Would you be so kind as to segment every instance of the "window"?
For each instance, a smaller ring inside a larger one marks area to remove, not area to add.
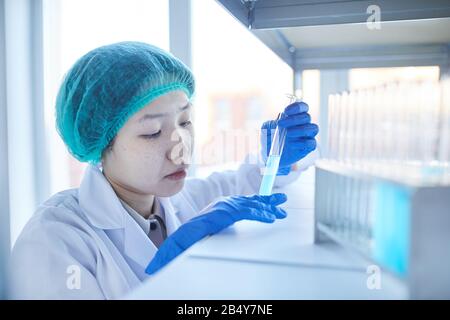
[[[194,102],[196,142],[195,160],[197,176],[205,176],[216,169],[233,168],[244,159],[247,152],[258,153],[259,130],[263,121],[275,118],[279,112],[283,110],[288,100],[284,94],[291,93],[293,77],[291,68],[287,65],[226,11],[221,5],[214,1],[192,0],[192,39],[192,67],[196,78],[197,88]]]
[[[439,81],[439,67],[435,66],[429,67],[408,67],[386,68],[367,68],[351,69],[349,73],[349,82],[350,90],[353,90],[371,87],[397,81],[401,82],[418,81],[422,81],[426,80],[435,81]]]
[[[99,46],[121,41],[127,41],[131,40],[147,42],[168,50],[169,46],[169,31],[168,0],[149,1],[144,0],[44,0],[44,66],[45,106],[46,114],[45,119],[51,159],[51,193],[78,186],[81,180],[85,165],[79,162],[69,154],[55,129],[54,104],[57,92],[63,76],[78,58],[89,51]]]

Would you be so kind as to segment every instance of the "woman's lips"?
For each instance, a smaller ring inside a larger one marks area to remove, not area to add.
[[[180,180],[185,178],[186,176],[186,171],[184,170],[180,170],[166,176],[167,179],[174,180]]]

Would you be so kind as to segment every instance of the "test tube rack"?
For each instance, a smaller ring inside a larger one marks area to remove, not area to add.
[[[450,186],[423,182],[406,181],[366,172],[326,159],[316,161],[315,196],[315,243],[319,244],[328,241],[333,241],[362,254],[383,270],[398,277],[405,287],[409,299],[450,298]]]

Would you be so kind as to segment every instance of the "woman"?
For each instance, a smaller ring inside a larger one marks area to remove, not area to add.
[[[150,45],[136,42],[122,42],[98,48],[81,57],[67,74],[60,88],[56,103],[57,130],[73,156],[79,160],[90,163],[79,188],[60,192],[41,205],[25,227],[15,245],[12,256],[11,293],[13,298],[96,299],[120,298],[153,274],[194,243],[208,235],[216,233],[242,219],[255,220],[268,223],[285,217],[286,213],[276,206],[286,201],[286,195],[255,196],[261,180],[260,165],[244,163],[236,172],[215,173],[205,180],[185,179],[192,142],[191,99],[194,92],[194,79],[189,69],[169,53]],[[277,124],[287,128],[287,140],[280,164],[280,174],[288,174],[291,166],[314,149],[318,126],[311,124],[305,103],[296,103],[287,107],[279,121],[268,121],[263,126],[265,138],[270,138],[270,132]],[[277,180],[279,184],[296,178],[299,170]]]

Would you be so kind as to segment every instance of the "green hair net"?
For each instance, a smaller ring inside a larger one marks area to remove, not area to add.
[[[59,91],[56,102],[56,124],[57,130],[73,156],[83,162],[98,163],[101,159],[102,153],[112,140],[120,129],[132,115],[158,97],[174,90],[183,90],[190,99],[194,93],[195,85],[192,73],[182,62],[169,53],[152,45],[139,42],[120,42],[95,49],[86,54],[77,61],[65,77]]]

